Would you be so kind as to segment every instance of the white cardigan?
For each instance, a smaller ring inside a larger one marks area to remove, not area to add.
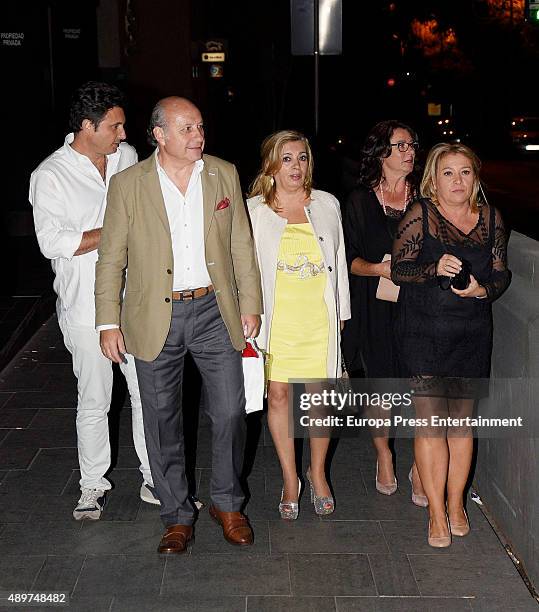
[[[311,194],[311,201],[305,208],[306,216],[319,242],[328,280],[324,295],[329,317],[329,337],[327,371],[327,378],[339,378],[342,372],[340,342],[340,322],[351,318],[348,275],[339,203],[333,195],[323,191],[313,190]],[[261,196],[257,196],[247,201],[262,284],[264,308],[260,333],[256,341],[261,349],[267,350],[272,319],[278,255],[281,238],[288,221],[276,214],[263,200]],[[307,326],[304,334],[310,333]]]

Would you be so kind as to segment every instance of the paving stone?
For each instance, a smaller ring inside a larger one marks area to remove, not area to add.
[[[522,592],[518,594],[502,594],[495,596],[477,597],[470,600],[472,610],[475,612],[506,612],[509,610],[518,610],[518,612],[537,612],[539,605],[539,601],[533,598],[529,592],[527,593]]]
[[[69,598],[69,605],[67,609],[70,612],[105,612],[110,610],[114,596],[104,596],[96,593],[88,597],[79,597],[75,595]],[[51,612],[51,608],[49,607],[43,610],[45,612]],[[34,608],[32,608],[30,612],[34,612]]]
[[[25,497],[15,494],[16,495],[3,494],[3,485],[0,483],[0,523],[23,523],[27,521],[31,515],[33,504],[32,498]]]
[[[131,444],[125,445],[120,445],[118,448],[115,469],[132,468],[139,469],[140,462],[133,444],[131,439]]]
[[[0,392],[0,408],[1,408],[13,397],[14,393],[12,392]]]
[[[64,389],[59,389],[52,393],[49,391],[21,391],[11,394],[11,398],[7,401],[4,407],[12,409],[26,409],[31,408],[40,409],[44,409],[48,408],[66,410],[75,410],[77,405],[77,394],[76,385],[73,384]]]
[[[158,523],[162,525],[160,517],[160,507],[156,505],[145,503],[141,503],[139,506],[136,518],[136,522],[147,522]]]
[[[79,496],[63,495],[58,495],[54,496],[43,494],[36,494],[29,506],[30,514],[28,521],[31,523],[45,522],[62,524],[68,522],[73,522],[72,512],[77,504]]]
[[[57,430],[59,429],[76,432],[76,412],[74,411],[51,409],[53,408],[40,408],[30,425],[30,429],[35,430]]]
[[[1,444],[0,451],[0,470],[25,470],[29,466],[39,450],[39,446],[17,447],[10,447],[6,442],[9,437],[8,435]]]
[[[289,558],[292,589],[292,595],[298,596],[377,595],[376,588],[367,555],[363,554],[326,554],[296,555],[290,554]]]
[[[45,561],[45,556],[37,554],[32,555],[16,554],[25,548],[25,542],[29,542],[25,538],[20,540],[18,550],[12,551],[12,555],[3,547],[3,532],[0,542],[2,548],[2,555],[0,555],[0,591],[21,591],[30,590],[35,578],[39,572]]]
[[[247,596],[247,612],[335,612],[336,608],[335,598],[331,597],[310,597],[268,596],[264,597],[256,596]]]
[[[32,472],[43,472],[50,474],[57,470],[59,466],[71,472],[79,467],[78,456],[78,451],[76,447],[67,447],[62,448],[42,448],[32,464]]]
[[[176,558],[172,557],[168,558],[163,583],[162,593],[169,595],[173,593],[180,595],[199,595],[216,597],[222,595],[290,595],[290,583],[287,556],[273,555],[266,557],[233,554],[226,555],[192,555]]]
[[[461,598],[430,598],[408,597],[336,597],[337,612],[471,612],[472,608],[469,599]]]
[[[0,409],[0,429],[19,428],[24,428],[28,427],[38,411],[33,409],[21,410],[10,408]]]
[[[374,492],[365,494],[361,491],[357,493],[350,489],[340,489],[336,484],[335,489],[335,499],[336,503],[335,512],[326,518],[330,520],[400,520],[410,522],[422,522],[426,520],[426,510],[415,506],[407,495],[402,492],[398,491],[392,496],[387,496]]]
[[[160,591],[165,565],[165,558],[156,554],[146,555],[88,555],[85,560],[75,587],[74,594],[81,597],[89,597],[97,592],[101,595],[128,594],[132,595],[136,594],[157,597]]]
[[[0,391],[46,391],[50,392],[63,387],[73,384],[75,379],[70,364],[32,364],[30,365],[20,365],[4,370],[0,375]]]
[[[270,521],[270,536],[272,553],[355,553],[359,551],[366,553],[370,552],[387,553],[388,549],[378,521],[330,521],[308,520],[294,521]]]
[[[81,543],[81,524],[75,521],[71,519],[60,523],[54,522],[42,521],[38,524],[26,523],[22,524],[6,524],[1,535],[1,547],[3,554],[14,555],[20,552],[22,543],[27,542],[32,542],[32,552],[38,555],[74,555],[87,554]]]
[[[142,502],[139,496],[139,490],[138,488],[129,495],[122,494],[115,491],[107,496],[106,511],[102,515],[101,520],[108,521],[135,521],[138,513],[139,508]]]
[[[88,554],[98,555],[102,554],[107,555],[118,553],[118,547],[121,546],[121,553],[131,555],[140,555],[147,554],[152,557],[156,554],[157,547],[163,532],[163,526],[159,523],[125,522],[101,521],[84,521],[81,531],[76,540],[77,552],[84,552]]]
[[[41,472],[37,472],[21,470],[15,470],[8,472],[2,482],[1,490],[6,494],[13,494],[17,493],[28,498],[32,497],[33,495],[46,494],[54,496],[61,494],[68,481],[72,474],[72,470],[59,465],[56,470],[50,472],[45,475]],[[15,451],[10,447],[9,452]]]
[[[368,556],[378,593],[382,596],[409,596],[420,595],[409,561],[406,555],[400,554],[393,555],[385,554],[369,554]]]
[[[218,597],[168,596],[149,597],[144,595],[136,597],[122,596],[115,596],[111,610],[114,612],[132,612],[138,610],[145,612],[245,612],[245,597],[224,596]]]
[[[517,596],[526,592],[526,588],[520,579],[516,580],[518,574],[508,557],[495,556],[458,554],[432,555],[408,555],[421,595],[438,596],[442,595],[449,596],[507,596],[510,591]]]
[[[37,449],[44,448],[71,447],[77,447],[77,441],[75,427],[65,428],[35,429],[11,430],[11,432],[2,443],[2,448],[33,448]]]
[[[71,555],[62,556],[54,555],[48,555],[45,560],[32,586],[32,591],[66,591],[70,593],[78,580],[85,557],[82,555],[75,556]]]

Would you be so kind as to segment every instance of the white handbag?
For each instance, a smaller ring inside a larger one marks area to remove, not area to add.
[[[247,346],[242,352],[242,363],[244,379],[245,398],[246,400],[245,410],[247,414],[254,412],[263,410],[263,402],[265,386],[264,371],[264,355],[257,346],[254,339],[246,339]]]

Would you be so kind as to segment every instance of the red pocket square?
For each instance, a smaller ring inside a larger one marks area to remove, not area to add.
[[[226,197],[218,203],[216,207],[216,210],[221,210],[229,207],[230,203],[230,201],[228,197]]]

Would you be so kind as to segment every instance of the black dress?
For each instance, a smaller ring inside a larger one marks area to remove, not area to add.
[[[496,209],[486,204],[480,205],[478,222],[470,232],[465,234],[449,222],[430,200],[421,200],[411,206],[399,226],[392,250],[392,280],[401,286],[396,329],[401,360],[405,376],[488,378],[492,345],[491,302],[501,295],[510,282],[510,273],[507,268],[506,253],[507,238],[501,216]],[[450,291],[439,288],[436,275],[436,265],[441,256],[447,253],[468,260],[472,268],[472,273],[480,285],[485,287],[487,295],[486,299],[462,298]]]
[[[352,319],[346,322],[343,333],[342,348],[346,365],[350,372],[363,369],[368,378],[396,378],[400,376],[393,326],[396,313],[397,304],[375,298],[380,277],[349,275]],[[373,190],[365,187],[358,187],[348,196],[343,222],[347,258],[349,270],[353,260],[359,257],[371,263],[380,263],[385,254],[391,252],[394,237],[404,212],[387,207],[387,217]]]

